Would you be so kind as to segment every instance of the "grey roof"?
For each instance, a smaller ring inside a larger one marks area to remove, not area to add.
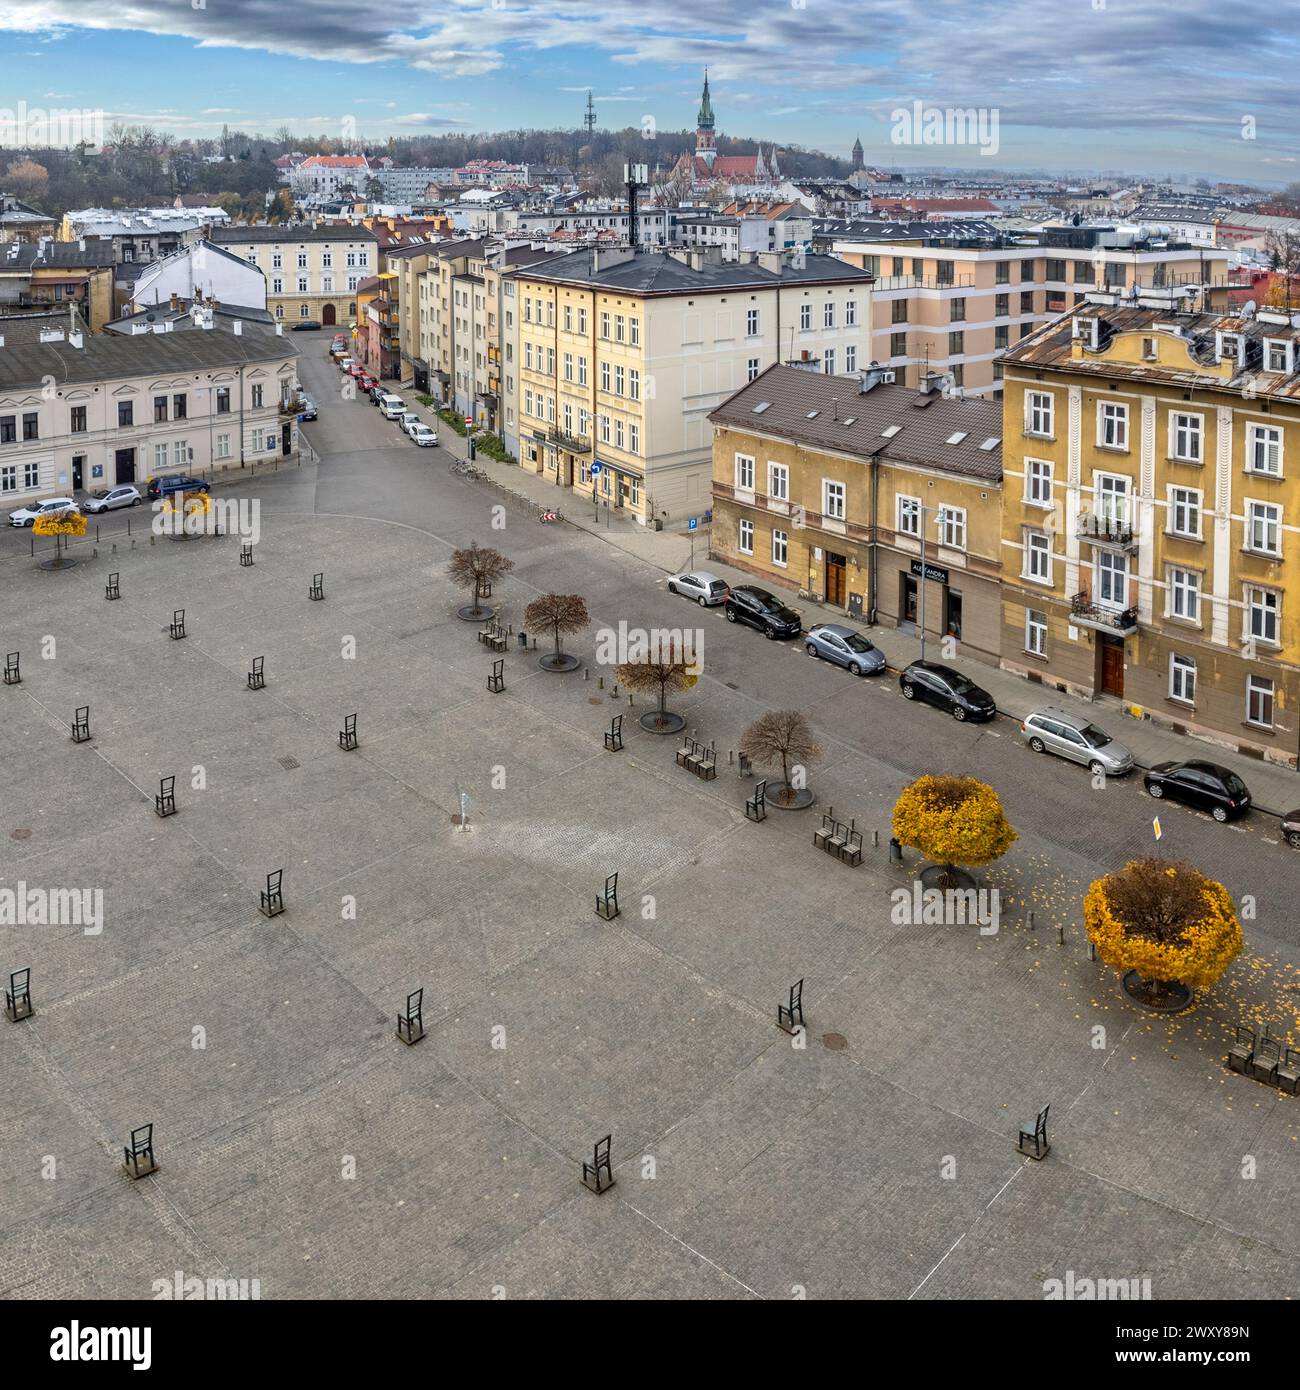
[[[596,286],[638,294],[673,294],[753,287],[766,288],[782,284],[813,284],[836,282],[871,284],[874,277],[832,256],[807,255],[800,269],[785,260],[778,275],[756,262],[706,262],[698,269],[672,255],[652,249],[638,250],[637,255],[606,265],[610,252],[585,248],[531,273],[533,278]]]
[[[0,275],[7,271],[23,271],[33,267],[56,268],[106,267],[115,265],[114,251],[111,243],[92,239],[87,242],[46,240],[42,242],[18,241],[0,246]]]
[[[226,226],[213,229],[209,239],[216,244],[251,244],[261,242],[301,243],[315,241],[378,242],[375,233],[366,227],[347,225],[297,225],[288,224],[280,226]]]
[[[783,365],[773,365],[711,412],[709,419],[716,424],[796,442],[810,449],[823,448],[866,459],[878,454],[883,458],[998,484],[1002,475],[1002,403],[982,398],[945,397],[937,390],[927,397],[900,384],[880,384],[861,394],[859,377],[832,376]],[[883,432],[895,425],[899,430],[887,439]],[[947,442],[960,433],[958,443]],[[994,447],[981,448],[992,439]]]
[[[194,328],[190,299],[179,298],[177,310],[170,309],[170,301],[144,307],[134,314],[122,316],[105,325],[106,331],[129,333],[134,324],[150,325],[171,322],[176,330]],[[228,328],[236,321],[249,325],[274,327],[275,321],[271,313],[261,308],[223,303],[214,311],[219,327]]]
[[[261,331],[240,336],[214,330],[126,336],[111,334],[84,337],[82,348],[74,348],[68,341],[0,348],[0,392],[39,387],[47,376],[59,384],[111,381],[127,377],[235,367],[299,355],[289,339]]]

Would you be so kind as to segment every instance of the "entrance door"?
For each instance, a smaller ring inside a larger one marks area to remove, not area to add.
[[[78,455],[73,457],[72,468],[72,484],[74,491],[83,489],[83,474],[84,456]]]
[[[825,601],[829,604],[839,607],[845,606],[846,586],[846,557],[827,551],[826,555],[825,572]]]
[[[918,594],[916,578],[908,574],[904,574],[900,576],[900,590],[899,623],[914,625],[918,622]]]
[[[290,456],[292,449],[292,426],[289,422],[282,426],[282,455],[286,457]]]
[[[119,449],[115,454],[116,484],[134,483],[135,479],[135,449]]]
[[[1124,681],[1125,651],[1123,639],[1103,635],[1099,635],[1100,648],[1099,653],[1100,670],[1098,683],[1102,693],[1122,697],[1124,693]]]
[[[328,303],[324,305],[322,313],[322,322],[324,327],[336,326],[336,311],[334,303]]]

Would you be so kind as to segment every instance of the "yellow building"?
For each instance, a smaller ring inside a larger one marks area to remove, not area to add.
[[[912,391],[878,368],[849,379],[779,365],[771,367],[713,411],[713,556],[867,622],[880,622],[939,639],[926,657],[965,656],[992,663],[998,660],[1001,615],[1000,578],[1001,411],[994,402],[943,396],[934,377]]]
[[[800,360],[831,375],[865,366],[870,317],[870,277],[832,257],[765,253],[724,264],[716,254],[623,248],[581,250],[545,266],[522,269],[516,277],[519,463],[562,487],[579,489],[641,519],[673,523],[702,515],[711,506],[712,409],[780,358]]]
[[[1300,385],[1300,333],[1287,313],[1263,310],[1249,317],[1174,312],[1158,299],[1094,295],[1080,309],[1033,333],[1008,354],[1004,361],[1003,665],[1085,695],[1109,696],[1169,725],[1280,763],[1296,763],[1300,642]]]

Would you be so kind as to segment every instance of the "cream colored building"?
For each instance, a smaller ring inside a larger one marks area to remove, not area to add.
[[[275,457],[294,457],[298,447],[296,413],[289,405],[296,397],[296,350],[288,338],[267,330],[229,331],[199,328],[130,336],[73,334],[61,340],[0,346],[0,505],[7,511],[30,499],[132,483],[142,486],[151,475],[178,471],[203,474]]]
[[[378,243],[374,233],[362,227],[339,225],[313,226],[237,226],[216,228],[208,239],[260,268],[266,280],[266,308],[273,318],[289,327],[302,321],[315,321],[324,326],[345,328],[357,322],[356,290],[359,283],[378,272]]]
[[[764,254],[729,263],[700,252],[619,249],[587,249],[517,273],[519,463],[563,488],[573,488],[629,512],[642,522],[681,523],[710,510],[712,434],[709,411],[777,360],[794,361],[834,376],[866,365],[871,277],[830,256]]]

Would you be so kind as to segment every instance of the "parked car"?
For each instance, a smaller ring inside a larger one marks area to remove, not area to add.
[[[672,575],[667,584],[668,593],[681,594],[695,601],[702,606],[713,606],[724,603],[731,592],[729,586],[715,574],[701,569]]]
[[[1291,847],[1300,849],[1300,809],[1286,813],[1281,819],[1281,832],[1285,840]]]
[[[1152,797],[1158,799],[1168,797],[1209,813],[1216,821],[1223,822],[1241,816],[1249,810],[1251,802],[1250,794],[1242,779],[1229,769],[1210,762],[1196,760],[1184,762],[1166,762],[1155,765],[1144,776],[1144,787]]]
[[[756,586],[742,585],[731,590],[726,599],[724,613],[730,623],[740,622],[758,629],[770,640],[795,637],[802,631],[802,615],[787,606],[771,592]]]
[[[1050,752],[1085,765],[1094,773],[1101,772],[1107,775],[1124,775],[1134,768],[1134,758],[1129,750],[1083,716],[1049,707],[1031,712],[1021,723],[1021,731],[1029,747],[1037,753]]]
[[[358,385],[362,391],[367,393],[379,384],[376,378],[364,371],[356,377]]]
[[[348,354],[347,344],[345,340],[338,340],[331,345],[329,356],[336,361]]]
[[[883,672],[886,664],[884,654],[871,641],[855,630],[843,624],[816,624],[805,635],[805,649],[810,656],[828,660],[851,670],[857,675],[863,677]]]
[[[63,497],[57,497],[37,502],[19,508],[9,513],[9,519],[12,526],[23,528],[32,525],[38,517],[55,514],[77,513],[79,509],[74,499]]]
[[[376,384],[366,393],[373,405],[379,405],[385,396],[389,394],[386,387]]]
[[[319,321],[311,320],[301,320],[294,323],[292,327],[292,331],[321,331],[322,325]]]
[[[149,499],[153,500],[179,492],[210,492],[210,484],[202,480],[186,475],[161,475],[149,477],[146,487],[146,494]]]
[[[347,373],[352,366],[355,365],[352,358],[345,352],[343,355],[337,358],[337,364],[341,372]]]
[[[300,403],[298,417],[300,421],[314,421],[318,419],[318,408],[315,402],[309,397],[303,397]]]
[[[396,422],[403,432],[409,432],[410,426],[419,423],[423,423],[418,413],[406,409]]]
[[[89,495],[82,505],[84,511],[95,514],[123,507],[139,505],[143,499],[137,488],[132,485],[122,485],[113,488],[97,490]]]
[[[418,421],[408,428],[407,432],[417,445],[424,447],[430,447],[438,445],[438,435],[427,424]]]
[[[380,410],[388,420],[400,420],[406,412],[406,404],[401,397],[391,393],[384,396],[379,403]]]
[[[993,719],[997,711],[992,696],[959,671],[937,663],[917,661],[909,665],[899,677],[899,686],[905,698],[930,703],[950,713],[957,721]]]
[[[365,375],[365,369],[360,363],[352,362],[345,368],[345,374],[351,377],[355,380]]]

